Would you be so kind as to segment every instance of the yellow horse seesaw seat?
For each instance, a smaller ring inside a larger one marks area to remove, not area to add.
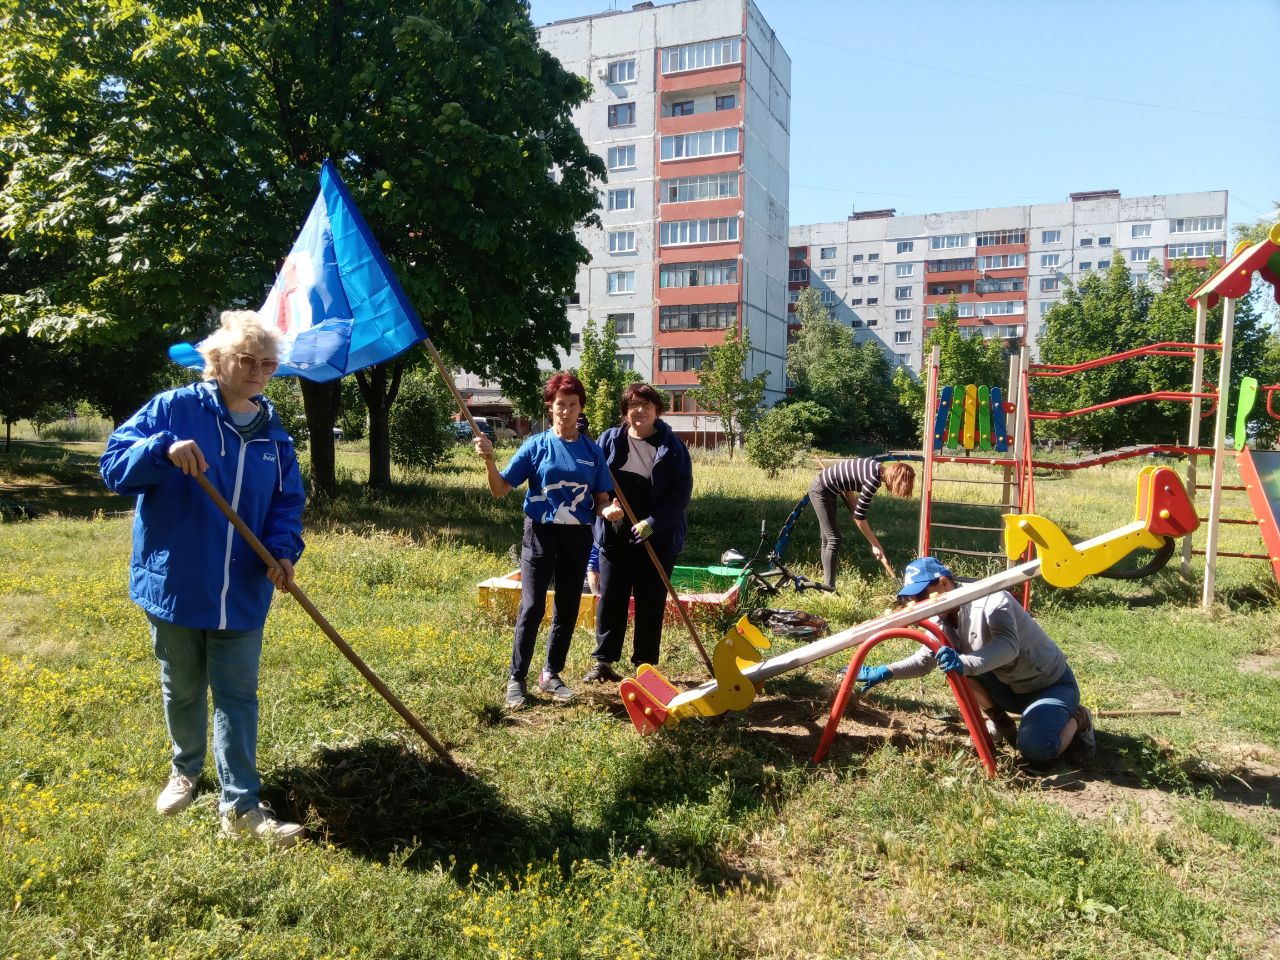
[[[761,652],[769,647],[769,642],[745,617],[727,631],[712,654],[714,680],[682,692],[652,666],[642,666],[636,677],[620,683],[622,700],[637,730],[644,735],[689,717],[715,715],[748,707],[766,680],[851,648],[885,629],[904,627],[949,612],[981,597],[1015,587],[1040,575],[1053,586],[1068,588],[1078,585],[1085,577],[1105,571],[1137,548],[1157,549],[1166,539],[1184,536],[1199,526],[1195,511],[1175,470],[1164,467],[1145,467],[1138,475],[1134,522],[1076,545],[1051,521],[1036,515],[1006,515],[1004,545],[1010,559],[1017,559],[1031,542],[1039,555],[1035,559],[973,583],[964,584],[936,598],[898,610],[765,661]]]

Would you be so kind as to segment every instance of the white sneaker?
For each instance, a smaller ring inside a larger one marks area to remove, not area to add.
[[[157,812],[163,815],[174,815],[189,806],[193,800],[196,784],[195,780],[182,773],[172,772],[167,785],[157,798],[155,804]]]
[[[222,835],[230,837],[253,837],[264,840],[281,848],[291,847],[304,838],[304,828],[299,824],[277,820],[271,807],[265,803],[260,803],[258,808],[242,813],[230,811],[222,816]]]

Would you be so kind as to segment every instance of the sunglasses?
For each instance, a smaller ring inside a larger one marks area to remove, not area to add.
[[[266,374],[270,375],[275,373],[279,366],[278,359],[259,359],[247,354],[233,354],[234,359],[241,368],[247,371],[252,371],[259,368]]]

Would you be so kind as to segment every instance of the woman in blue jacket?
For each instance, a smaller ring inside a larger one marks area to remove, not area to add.
[[[219,329],[201,344],[206,380],[159,394],[112,433],[100,462],[100,472],[112,492],[137,497],[129,594],[149,619],[155,655],[160,662],[163,703],[172,747],[171,777],[156,802],[157,812],[173,815],[191,803],[206,758],[207,692],[213,695],[213,754],[221,792],[222,832],[229,836],[255,836],[285,847],[302,838],[302,826],[279,821],[259,798],[260,780],[256,765],[259,666],[263,629],[274,587],[285,590],[293,583],[293,567],[303,550],[301,519],[305,499],[293,444],[262,390],[278,366],[278,338],[248,310],[223,312]],[[282,572],[269,570],[192,478],[202,472],[278,560]]]
[[[657,664],[667,590],[643,544],[647,539],[669,577],[683,548],[687,527],[686,515],[693,484],[691,460],[687,448],[661,416],[665,409],[661,394],[648,384],[631,384],[621,397],[622,425],[605,431],[599,441],[613,475],[639,522],[630,526],[623,517],[613,521],[603,517],[595,522],[595,537],[600,559],[600,598],[597,608],[597,645],[593,655],[595,662],[583,679],[587,682],[616,682],[622,679],[612,667],[622,654],[631,597],[635,602],[632,664]]]

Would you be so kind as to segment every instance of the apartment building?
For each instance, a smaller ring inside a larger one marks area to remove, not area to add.
[[[1089,273],[1108,269],[1114,256],[1124,256],[1136,278],[1146,276],[1152,258],[1165,270],[1182,257],[1202,266],[1212,256],[1224,257],[1227,249],[1227,192],[1217,191],[1124,198],[1115,189],[1070,194],[1066,202],[897,217],[892,209],[856,213],[841,222],[791,227],[788,280],[790,309],[804,287],[816,288],[839,319],[851,326],[859,340],[876,339],[899,365],[922,369],[922,343],[939,309],[956,297],[962,329],[980,335],[1030,343],[1033,352],[1044,314],[1060,298],[1065,278],[1077,282]]]
[[[600,324],[612,317],[619,333],[619,359],[672,397],[669,419],[679,431],[693,430],[698,409],[691,391],[709,346],[720,343],[730,327],[749,331],[753,348],[749,373],[768,372],[770,402],[784,396],[787,331],[787,265],[790,60],[752,0],[687,0],[663,5],[640,3],[628,10],[560,21],[539,28],[540,43],[569,69],[591,80],[595,90],[575,114],[575,121],[589,147],[606,161],[609,182],[602,187],[602,228],[582,229],[578,235],[593,257],[581,271],[569,309],[574,344],[563,365],[577,365],[581,330],[589,317]]]

